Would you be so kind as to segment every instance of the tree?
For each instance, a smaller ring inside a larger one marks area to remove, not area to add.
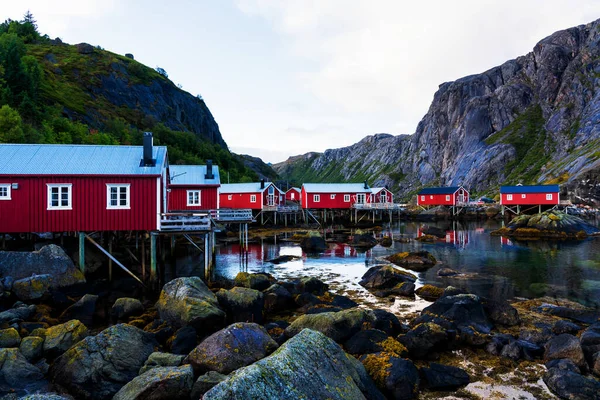
[[[22,120],[18,112],[7,105],[5,105],[0,108],[0,142],[5,143],[20,143],[24,141],[24,136]]]
[[[24,24],[31,24],[37,31],[37,23],[29,9],[27,11],[24,16],[22,21],[20,21]]]
[[[164,69],[160,67],[156,67],[156,71],[162,76],[166,78],[168,78],[168,74],[167,73]]]

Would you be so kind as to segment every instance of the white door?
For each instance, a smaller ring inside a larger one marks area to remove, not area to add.
[[[357,199],[356,203],[359,204],[364,204],[365,202],[366,197],[365,194],[357,194]]]

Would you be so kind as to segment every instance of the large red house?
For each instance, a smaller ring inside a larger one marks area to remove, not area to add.
[[[219,203],[221,209],[244,209],[263,210],[271,208],[275,208],[279,205],[283,203],[284,197],[281,191],[276,187],[274,183],[262,181],[261,182],[245,183],[222,184],[220,188]]]
[[[207,160],[207,165],[171,165],[169,168],[170,181],[168,185],[167,207],[170,212],[177,211],[214,210],[219,209],[219,197],[218,193],[220,185],[220,179],[218,166],[212,164],[212,160]]]
[[[376,188],[371,188],[371,203],[384,204],[388,204],[393,203],[393,193],[385,187],[380,187]]]
[[[432,205],[436,206],[440,205],[449,206],[453,206],[469,203],[469,192],[461,186],[456,186],[454,187],[435,187],[422,189],[417,195],[417,204],[423,206],[428,206]]]
[[[167,179],[168,160],[166,147],[152,145],[152,133],[145,133],[143,146],[57,145],[33,144],[0,144],[0,232],[8,233],[76,231],[80,232],[101,231],[160,230],[160,215],[164,210],[164,184]]]
[[[560,190],[559,185],[534,185],[530,186],[518,185],[516,186],[501,186],[500,191],[500,204],[509,206],[514,205],[558,205],[560,202],[559,194]]]
[[[285,197],[287,201],[296,202],[300,202],[301,190],[301,189],[296,187],[292,187],[286,192],[285,193]]]
[[[301,206],[305,209],[350,209],[356,204],[368,204],[371,200],[371,188],[366,183],[306,183],[302,185],[301,192]]]

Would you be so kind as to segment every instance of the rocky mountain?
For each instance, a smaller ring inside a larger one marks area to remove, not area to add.
[[[441,84],[427,113],[419,123],[414,134],[397,136],[382,134],[369,136],[349,147],[296,156],[273,166],[282,178],[300,182],[362,181],[367,178],[372,185],[387,185],[402,197],[408,198],[423,186],[461,184],[478,194],[496,194],[500,184],[561,183],[574,199],[600,199],[600,31],[600,19],[591,23],[557,32],[539,42],[531,52],[485,72]]]

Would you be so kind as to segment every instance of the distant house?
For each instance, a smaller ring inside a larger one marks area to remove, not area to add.
[[[7,233],[34,232],[148,231],[160,230],[162,212],[166,212],[164,198],[168,164],[166,147],[153,145],[152,134],[148,132],[144,134],[144,146],[63,145],[39,144],[0,144],[0,231]]]
[[[558,205],[560,202],[559,194],[560,190],[559,185],[532,185],[530,186],[519,185],[515,186],[500,186],[500,204],[508,206],[515,205]]]
[[[301,192],[301,206],[305,209],[350,209],[356,204],[368,204],[371,200],[371,188],[366,183],[306,183],[302,185]]]
[[[384,204],[388,204],[393,203],[393,195],[391,191],[384,187],[379,187],[377,188],[371,188],[371,203]]]
[[[300,202],[301,189],[296,187],[292,187],[285,193],[285,197],[287,201],[298,202]]]
[[[417,195],[417,204],[423,206],[437,205],[452,206],[468,203],[469,201],[469,192],[461,186],[457,186],[453,187],[434,187],[422,189]]]
[[[173,165],[169,167],[170,181],[169,179],[167,202],[169,211],[215,210],[219,208],[219,196],[220,178],[218,166],[212,165],[212,161],[208,160],[206,165]]]
[[[220,209],[242,209],[265,210],[270,208],[274,208],[283,203],[284,194],[271,182],[260,181],[262,182],[245,183],[225,184],[220,186],[219,203]]]

